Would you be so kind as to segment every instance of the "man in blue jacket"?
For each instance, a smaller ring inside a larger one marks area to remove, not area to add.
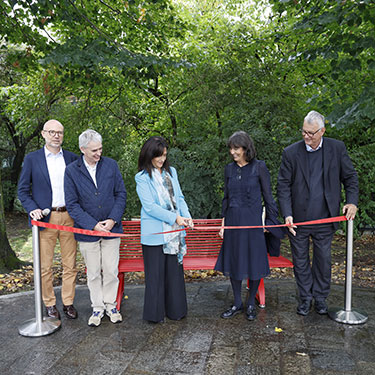
[[[64,126],[56,120],[50,120],[45,123],[41,134],[45,140],[45,145],[42,149],[29,153],[25,158],[18,186],[18,196],[23,206],[32,219],[45,221],[54,224],[73,226],[73,221],[66,210],[63,184],[64,180],[64,173],[66,166],[77,159],[77,155],[61,148],[64,134]],[[60,314],[56,307],[56,299],[53,287],[53,273],[52,268],[54,251],[58,237],[61,249],[61,255],[63,270],[61,295],[63,303],[63,310],[67,317],[73,319],[77,318],[77,312],[73,305],[77,270],[76,265],[76,242],[72,233],[46,228],[40,228],[40,253],[41,267],[42,297],[49,317],[60,319]],[[47,208],[52,212],[43,218],[42,210]]]
[[[64,184],[67,210],[74,220],[75,227],[103,232],[123,233],[121,220],[126,206],[126,191],[120,171],[116,162],[112,159],[102,156],[102,136],[94,130],[88,129],[79,136],[79,146],[82,153],[81,157],[66,169]],[[109,237],[91,236],[80,234],[74,234],[85,261],[87,269],[87,280],[93,311],[88,322],[88,326],[99,326],[105,311],[113,324],[122,321],[122,317],[116,306],[116,298],[118,286],[118,269],[120,237]]]

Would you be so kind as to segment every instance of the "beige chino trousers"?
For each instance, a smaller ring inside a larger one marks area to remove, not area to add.
[[[41,269],[42,291],[42,298],[45,306],[52,306],[56,304],[56,298],[53,287],[53,260],[57,239],[59,239],[61,250],[61,260],[63,272],[62,279],[62,287],[61,291],[62,301],[64,305],[72,305],[75,294],[76,276],[78,271],[76,267],[76,263],[77,243],[74,238],[74,234],[70,232],[61,231],[54,229],[46,228],[40,231],[40,253]],[[67,212],[58,212],[52,211],[50,218],[49,223],[54,224],[68,226],[73,226],[74,222]]]
[[[87,269],[87,283],[90,293],[91,305],[94,311],[112,310],[116,305],[116,299],[119,280],[118,279],[119,248],[120,244],[120,238],[114,238],[110,239],[101,239],[95,242],[85,242],[79,241],[79,248],[84,258]]]

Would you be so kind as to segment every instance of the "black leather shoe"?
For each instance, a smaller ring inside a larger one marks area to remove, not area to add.
[[[311,307],[311,300],[304,300],[298,305],[297,310],[297,314],[305,316],[308,315],[309,312]]]
[[[47,316],[52,318],[59,319],[60,319],[60,314],[56,307],[56,305],[52,305],[54,306],[46,306],[46,308]]]
[[[226,318],[231,318],[236,315],[242,312],[243,310],[243,306],[241,305],[242,306],[238,308],[235,306],[233,306],[228,309],[221,314],[221,318],[228,319]]]
[[[72,305],[63,305],[63,310],[66,316],[70,319],[76,319],[78,317],[78,313],[74,306]]]
[[[249,305],[247,309],[246,314],[248,320],[251,321],[255,320],[256,316],[256,307],[253,305]]]
[[[328,307],[326,302],[324,301],[326,300],[315,300],[315,309],[318,314],[324,315],[328,313]]]
[[[164,318],[158,321],[145,320],[150,324],[156,324],[154,325],[158,324],[161,324],[166,322],[166,319]]]

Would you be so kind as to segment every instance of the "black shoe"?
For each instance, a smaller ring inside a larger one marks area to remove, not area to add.
[[[68,318],[71,319],[76,319],[78,317],[78,313],[74,306],[72,305],[63,305],[63,311]]]
[[[60,319],[60,314],[56,307],[56,305],[52,305],[54,306],[46,306],[46,310],[47,316],[53,318],[61,320]]]
[[[308,315],[309,312],[311,307],[311,300],[302,300],[300,304],[298,305],[297,310],[297,314],[305,316]]]
[[[327,314],[328,312],[328,307],[326,302],[324,301],[326,300],[315,300],[315,309],[318,314],[323,315]]]
[[[145,320],[150,324],[154,324],[152,325],[156,324],[154,325],[159,324],[161,324],[166,322],[166,320],[164,317],[163,319],[157,321],[149,320]]]
[[[228,319],[226,318],[231,318],[244,310],[242,304],[241,307],[237,308],[236,306],[233,306],[228,309],[221,314],[221,318]]]
[[[256,309],[254,305],[249,305],[247,309],[246,314],[248,320],[251,321],[255,320],[256,316]]]

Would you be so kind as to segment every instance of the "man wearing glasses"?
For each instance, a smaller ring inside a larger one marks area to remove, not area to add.
[[[278,198],[282,214],[289,225],[289,235],[294,265],[294,272],[299,293],[300,301],[297,308],[297,313],[304,316],[309,313],[313,298],[315,302],[315,311],[320,314],[327,314],[328,310],[326,300],[330,291],[331,273],[331,240],[339,224],[324,224],[296,227],[294,223],[338,216],[340,212],[341,190],[343,185],[345,190],[346,200],[342,210],[348,220],[354,219],[357,210],[358,198],[358,178],[343,142],[323,136],[325,132],[325,119],[321,114],[315,111],[311,111],[306,115],[301,132],[304,139],[291,145],[284,149],[278,179]],[[310,237],[313,244],[313,253],[312,266],[310,265],[309,248]]]
[[[40,220],[54,224],[72,226],[74,224],[65,207],[64,185],[64,174],[66,166],[78,158],[75,154],[61,148],[64,134],[64,128],[61,123],[56,120],[50,120],[45,123],[41,134],[45,141],[45,145],[42,149],[29,153],[25,158],[18,186],[18,196],[23,206],[33,220]],[[40,249],[42,292],[42,297],[49,317],[60,319],[60,314],[56,307],[56,298],[53,288],[53,270],[52,270],[54,251],[58,238],[61,249],[61,258],[63,270],[61,296],[62,294],[63,310],[66,316],[71,319],[77,318],[77,312],[73,305],[77,270],[76,265],[76,258],[77,244],[72,233],[46,228],[40,228]],[[48,207],[51,213],[44,217],[42,211]]]

